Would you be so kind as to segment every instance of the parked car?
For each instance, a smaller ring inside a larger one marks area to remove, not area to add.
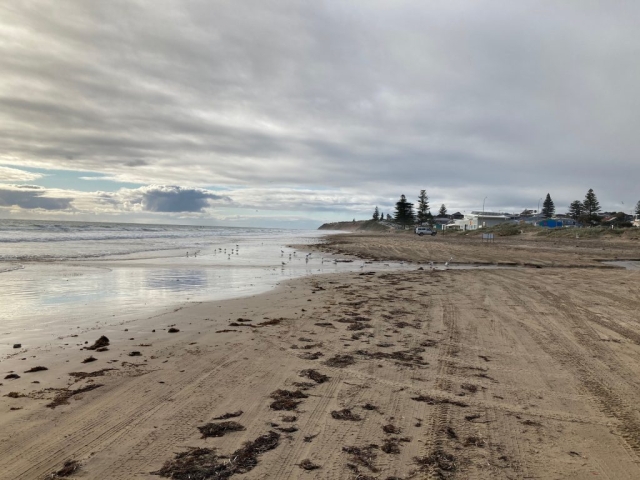
[[[432,228],[419,226],[415,228],[415,233],[421,236],[423,235],[427,235],[434,236],[437,234],[437,231],[430,229]]]

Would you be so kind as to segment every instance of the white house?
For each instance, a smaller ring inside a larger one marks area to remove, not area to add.
[[[516,223],[513,216],[505,213],[472,211],[470,214],[465,214],[463,219],[455,220],[444,227],[448,229],[450,228],[462,230],[474,230],[491,227],[508,222]]]

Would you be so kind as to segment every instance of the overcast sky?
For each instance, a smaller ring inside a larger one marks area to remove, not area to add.
[[[426,188],[435,210],[444,202],[450,211],[480,210],[485,196],[487,210],[519,211],[536,205],[549,192],[561,213],[593,187],[604,208],[629,211],[640,198],[640,1],[635,0],[401,1],[182,1],[0,1],[0,216],[274,226],[314,227],[325,221],[368,217],[376,204],[386,213],[402,193],[415,202],[420,189]]]

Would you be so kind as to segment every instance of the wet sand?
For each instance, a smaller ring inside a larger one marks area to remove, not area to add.
[[[383,259],[445,261],[453,250],[465,261],[517,261],[519,252],[529,248],[522,261],[588,268],[523,268],[492,270],[433,270],[424,266],[396,272],[356,272],[314,276],[285,282],[272,292],[240,299],[193,304],[127,325],[110,333],[108,352],[80,350],[100,337],[99,329],[59,340],[35,355],[19,349],[2,363],[0,398],[0,479],[41,479],[74,458],[81,467],[71,478],[149,479],[178,453],[193,447],[216,448],[219,455],[228,455],[271,431],[280,436],[275,447],[260,452],[250,469],[231,471],[238,478],[347,478],[549,478],[640,478],[640,415],[637,409],[640,379],[639,271],[590,267],[598,248],[613,249],[612,257],[639,258],[636,245],[591,247],[576,254],[567,246],[537,245],[503,246],[489,251],[440,238],[427,256],[415,237],[349,236],[321,248]],[[204,439],[197,427],[220,422],[214,418],[243,411],[232,419],[244,428]],[[310,368],[330,378],[321,383],[300,374]],[[276,390],[290,391],[294,402],[277,403],[284,393]],[[69,376],[73,372],[95,373],[93,377]],[[46,366],[46,371],[23,373],[36,366]],[[305,471],[306,459],[320,468]],[[2,379],[12,369],[19,379]],[[63,402],[54,408],[46,407],[57,398]],[[81,363],[91,355],[97,361]]]

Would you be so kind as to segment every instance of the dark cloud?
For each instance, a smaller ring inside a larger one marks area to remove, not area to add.
[[[35,186],[30,186],[22,185],[15,188],[10,187],[6,188],[0,187],[0,207],[19,207],[25,209],[40,209],[53,211],[70,209],[72,198],[56,198],[43,196],[45,191],[39,187]]]
[[[210,205],[211,201],[229,201],[230,199],[207,190],[195,188],[186,188],[175,186],[151,186],[142,189],[142,206],[144,211],[153,212],[178,213],[179,212],[201,212]]]
[[[343,189],[346,203],[326,201],[290,204],[289,208],[350,210],[370,193],[391,204],[401,192],[410,195],[425,187],[438,196],[435,202],[477,208],[487,194],[495,202],[492,208],[525,208],[550,191],[557,204],[565,204],[594,187],[604,205],[636,203],[640,170],[638,63],[640,2],[598,2],[591,0],[495,2],[490,0],[434,2],[403,0],[393,4],[368,0],[313,2],[251,0],[244,2],[170,1],[155,2],[115,0],[107,2],[20,2],[4,10],[0,23],[0,141],[0,163],[91,171],[134,183],[271,187],[270,199],[279,199],[278,188]],[[150,195],[147,206],[157,212],[200,211],[213,199],[194,193]]]

